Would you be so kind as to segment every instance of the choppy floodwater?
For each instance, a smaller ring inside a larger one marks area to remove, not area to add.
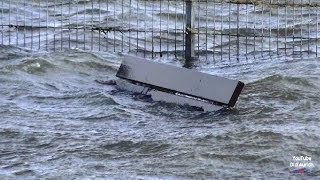
[[[197,70],[244,81],[246,86],[237,104],[236,110],[223,112],[201,112],[172,104],[153,102],[126,92],[116,90],[115,87],[98,84],[95,80],[114,79],[116,71],[121,61],[121,56],[114,53],[94,53],[71,50],[62,52],[38,53],[20,49],[14,46],[1,45],[0,50],[0,179],[21,178],[55,178],[59,179],[82,178],[144,178],[148,179],[187,178],[254,178],[258,179],[319,178],[320,172],[320,61],[316,58],[310,58],[306,55],[302,60],[278,60],[220,68],[210,64],[199,64]],[[311,156],[314,167],[308,169],[312,172],[301,176],[291,173],[290,163],[294,162],[292,156]],[[168,60],[167,63],[176,64],[180,62]]]

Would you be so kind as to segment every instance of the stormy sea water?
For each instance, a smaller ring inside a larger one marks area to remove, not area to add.
[[[299,58],[280,57],[271,61],[266,61],[228,66],[217,66],[211,63],[198,63],[196,70],[243,81],[246,85],[234,110],[215,112],[202,112],[186,106],[152,101],[142,96],[134,95],[129,92],[117,90],[114,86],[98,84],[96,80],[116,79],[115,74],[122,60],[122,54],[110,52],[90,52],[77,49],[72,49],[55,52],[34,51],[12,45],[0,45],[0,179],[40,179],[44,178],[63,179],[185,179],[289,179],[318,179],[320,175],[320,60],[307,54]],[[296,168],[290,165],[297,162],[307,163],[304,173],[295,173]],[[165,63],[182,66],[182,62],[166,58]],[[296,160],[302,156],[312,158],[308,160]],[[54,41],[53,36],[48,39]]]

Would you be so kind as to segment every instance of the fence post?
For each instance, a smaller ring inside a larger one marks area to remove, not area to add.
[[[186,64],[190,63],[194,57],[195,55],[194,49],[194,45],[195,37],[193,32],[192,31],[194,27],[194,19],[193,4],[193,0],[186,0],[186,28],[185,51],[185,56]]]

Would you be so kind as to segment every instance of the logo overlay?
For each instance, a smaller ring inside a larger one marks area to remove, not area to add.
[[[294,169],[290,171],[292,174],[299,175],[311,175],[313,174],[312,170],[315,166],[312,161],[312,160],[311,156],[292,156],[292,161],[290,163],[290,169]]]

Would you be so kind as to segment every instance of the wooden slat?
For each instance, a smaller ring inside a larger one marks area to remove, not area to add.
[[[203,73],[188,69],[173,66],[155,62],[136,57],[129,56],[125,56],[123,61],[118,71],[116,76],[122,78],[139,82],[155,87],[156,89],[169,90],[196,97],[221,103],[230,106],[234,106],[236,102],[238,97],[241,92],[244,85],[241,81],[230,80],[225,78]]]
[[[220,106],[212,104],[198,100],[176,95],[175,94],[165,93],[164,92],[153,89],[149,91],[148,92],[148,88],[141,86],[133,84],[125,80],[120,79],[116,81],[117,87],[120,89],[142,94],[149,95],[151,96],[152,100],[156,101],[160,101],[168,103],[174,103],[182,105],[187,105],[201,108],[205,111],[217,111],[223,109],[223,106]]]
[[[152,99],[156,101],[163,101],[169,103],[174,103],[182,105],[187,105],[201,108],[205,111],[217,111],[222,109],[225,107],[212,104],[197,100],[188,98],[186,97],[176,95],[155,90],[152,90],[150,93]]]

